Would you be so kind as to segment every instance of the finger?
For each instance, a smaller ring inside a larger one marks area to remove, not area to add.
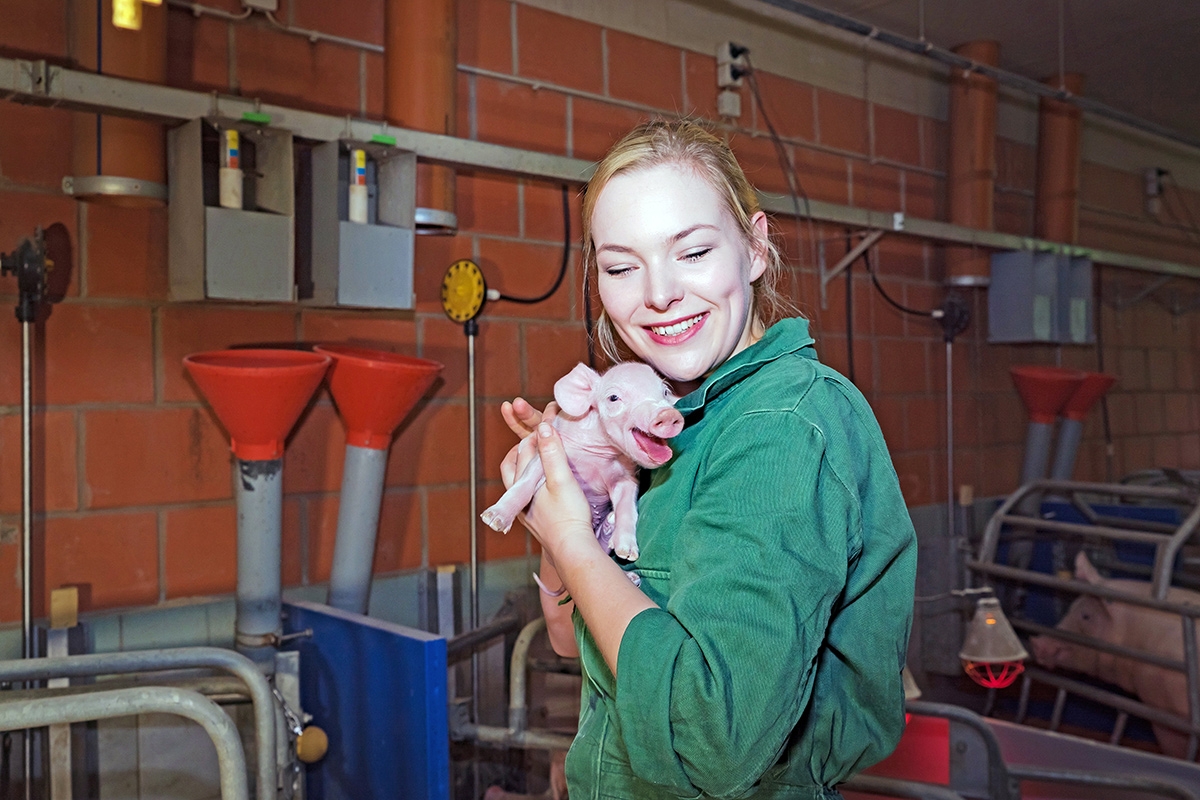
[[[542,461],[543,468],[545,472],[547,485],[552,491],[568,483],[577,484],[565,453],[561,439],[556,429],[548,423],[544,422],[537,425],[537,451]]]
[[[558,415],[560,411],[560,408],[556,401],[551,400],[547,405],[542,414],[541,420],[538,421],[552,422]]]
[[[529,436],[536,427],[541,418],[541,414],[522,398],[518,397],[511,402],[504,402],[501,406],[501,414],[509,428],[517,435],[522,438]]]

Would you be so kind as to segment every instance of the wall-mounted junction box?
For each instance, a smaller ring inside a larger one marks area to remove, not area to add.
[[[300,209],[297,227],[305,241],[299,242],[298,277],[301,299],[324,305],[396,309],[413,309],[413,257],[415,241],[416,154],[390,146],[342,140],[316,145],[311,149],[300,191],[309,199],[308,207]]]
[[[294,189],[292,133],[234,120],[197,118],[168,132],[170,297],[174,300],[216,299],[283,302],[294,301]],[[230,162],[231,147],[237,148]]]
[[[1095,341],[1092,287],[1092,262],[1090,258],[1053,252],[1009,251],[991,256],[991,280],[988,292],[989,343],[1024,343],[1091,344]]]

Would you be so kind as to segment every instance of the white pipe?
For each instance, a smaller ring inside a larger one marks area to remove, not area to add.
[[[388,451],[347,444],[345,451],[345,463],[339,503],[337,530],[330,583],[329,604],[334,608],[359,614],[367,613],[374,552],[379,522]]]
[[[269,670],[273,667],[275,647],[282,633],[281,570],[282,486],[282,459],[255,461],[237,460],[237,546],[236,643],[240,651]]]

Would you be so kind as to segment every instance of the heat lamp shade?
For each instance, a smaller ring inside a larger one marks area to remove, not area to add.
[[[979,664],[992,664],[1021,661],[1028,658],[1028,653],[1023,647],[995,597],[985,597],[978,601],[974,616],[968,628],[964,643],[959,655],[961,661]]]

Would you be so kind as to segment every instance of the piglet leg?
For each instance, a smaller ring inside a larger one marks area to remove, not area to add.
[[[488,526],[497,531],[507,533],[516,517],[528,506],[537,490],[545,483],[545,474],[540,458],[534,458],[526,466],[522,473],[497,502],[482,513],[481,518]]]
[[[610,495],[613,505],[613,520],[612,549],[621,558],[630,561],[637,560],[639,553],[636,536],[637,510],[637,495],[638,485],[636,479],[622,479],[610,487]]]

